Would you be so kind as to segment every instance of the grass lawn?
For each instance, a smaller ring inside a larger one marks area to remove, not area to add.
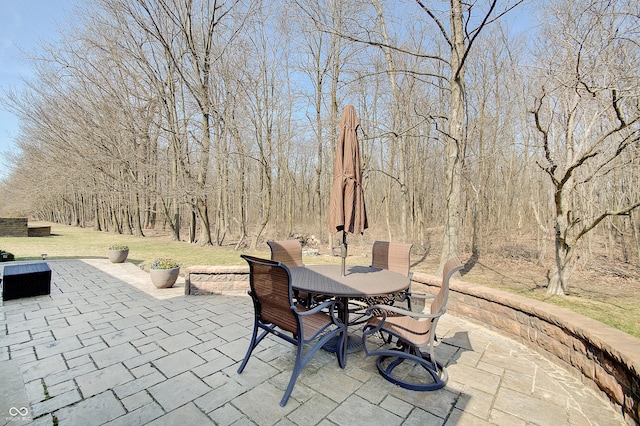
[[[147,270],[155,258],[173,258],[184,268],[194,265],[247,265],[239,254],[247,254],[269,258],[269,249],[265,243],[259,251],[245,250],[235,250],[233,246],[201,246],[184,242],[173,241],[165,236],[147,236],[143,238],[129,235],[122,235],[104,232],[97,232],[90,229],[47,223],[29,222],[29,226],[51,226],[51,236],[26,238],[16,237],[0,237],[0,249],[13,253],[16,260],[40,260],[43,253],[47,255],[47,259],[107,258],[107,248],[114,244],[123,244],[129,246],[129,253],[127,261],[138,265]],[[339,263],[340,259],[332,256],[321,255],[314,258],[314,263]],[[366,259],[349,256],[350,264],[360,264]]]

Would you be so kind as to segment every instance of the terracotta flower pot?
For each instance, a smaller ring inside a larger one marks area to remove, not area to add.
[[[168,269],[150,269],[150,275],[152,283],[158,288],[168,288],[172,287],[175,283],[178,277],[180,269],[179,267]]]
[[[129,249],[121,249],[119,250],[108,250],[107,254],[109,259],[112,263],[123,263],[127,258],[128,257]]]

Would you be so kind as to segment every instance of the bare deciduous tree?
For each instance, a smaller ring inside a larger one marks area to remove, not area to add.
[[[574,264],[577,243],[607,217],[626,215],[640,206],[640,198],[623,196],[628,190],[623,183],[612,179],[616,168],[624,164],[626,151],[637,147],[640,140],[640,108],[638,102],[640,91],[640,75],[635,64],[640,46],[628,36],[630,28],[626,19],[632,3],[623,0],[610,2],[594,2],[587,7],[570,1],[564,2],[551,11],[548,30],[549,42],[539,60],[545,67],[532,111],[536,128],[540,135],[541,158],[539,164],[550,179],[555,217],[555,267],[549,280],[548,293],[565,295]],[[581,197],[583,188],[590,188],[610,198],[594,210],[590,197]]]

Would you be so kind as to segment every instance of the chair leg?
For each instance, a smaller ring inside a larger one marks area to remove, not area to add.
[[[344,330],[340,334],[339,343],[339,347],[342,350],[337,350],[336,352],[338,360],[339,366],[343,369],[345,368],[346,364],[347,353],[348,333],[346,325],[345,325]]]
[[[338,362],[341,368],[345,368],[346,364],[346,345],[344,340],[346,337],[346,326],[339,333],[335,330],[321,338],[305,355],[303,342],[299,341],[296,350],[296,357],[292,373],[286,390],[280,402],[280,406],[284,407],[286,404],[291,394],[297,380],[302,371],[311,360],[316,352],[331,338],[334,336],[339,337],[339,347],[345,349],[335,351],[337,352]]]
[[[291,376],[286,390],[280,402],[280,406],[283,407],[286,405],[291,394],[297,379],[301,372],[304,367],[302,360],[303,360],[303,345],[301,341],[297,347],[296,354],[296,358]]]
[[[237,371],[238,374],[241,374],[245,367],[252,353],[255,348],[261,341],[265,337],[268,332],[267,331],[263,331],[260,336],[256,338],[258,330],[257,324],[254,324],[251,341],[248,349],[242,363],[241,364]]]

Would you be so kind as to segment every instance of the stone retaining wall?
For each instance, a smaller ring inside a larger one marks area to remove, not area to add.
[[[491,288],[484,287],[461,281],[451,280],[447,313],[476,321],[533,349],[572,372],[590,387],[605,394],[614,406],[622,412],[628,424],[640,424],[640,340],[604,324],[563,308]],[[412,288],[415,292],[421,288],[431,293],[437,293],[442,279],[428,274],[414,273]]]
[[[622,412],[628,424],[640,424],[640,340],[606,325],[566,309],[502,291],[476,285],[462,281],[451,280],[447,313],[480,323],[486,327],[515,340],[533,349],[572,372],[590,387],[605,394],[616,408]],[[185,270],[185,294],[199,294],[246,293],[249,287],[248,276],[249,266],[192,266]],[[429,274],[413,273],[412,290],[437,293],[442,279]]]
[[[28,237],[28,218],[0,218],[0,237]]]
[[[185,269],[185,294],[189,295],[228,294],[246,294],[249,288],[249,266],[208,266],[194,265]]]

